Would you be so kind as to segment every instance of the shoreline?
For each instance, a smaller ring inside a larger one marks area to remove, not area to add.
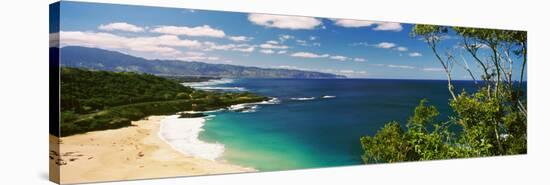
[[[203,155],[179,149],[161,137],[161,128],[162,122],[171,116],[150,116],[144,119],[132,122],[132,126],[116,129],[89,132],[60,138],[59,151],[61,180],[62,184],[106,181],[110,181],[189,176],[234,173],[253,172],[257,170],[216,160],[220,155]],[[198,140],[198,131],[194,141],[194,136],[184,135],[189,142],[184,145],[193,148],[193,144],[202,144],[208,147],[222,145],[209,143]],[[192,120],[206,118],[177,118],[177,115],[173,115],[179,121],[184,121],[185,123],[177,122],[182,125],[191,122],[202,124],[199,120]],[[196,125],[189,127],[195,132],[197,128],[202,129],[202,125]]]
[[[173,115],[169,116],[165,116],[160,122],[160,126],[158,134],[158,137],[169,145],[175,150],[185,155],[189,155],[194,157],[216,161],[223,155],[225,149],[223,144],[219,143],[210,143],[200,140],[199,137],[200,133],[205,130],[203,128],[209,116],[193,118],[179,118],[179,115]]]

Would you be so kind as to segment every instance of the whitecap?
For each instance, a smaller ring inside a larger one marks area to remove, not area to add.
[[[278,98],[274,97],[270,98],[269,100],[261,101],[263,102],[253,103],[256,104],[279,104],[280,102],[280,100]]]
[[[313,100],[316,98],[314,97],[301,97],[299,98],[289,98],[292,100],[302,101]]]
[[[190,82],[180,83],[183,85],[193,87],[197,87],[212,86],[217,85],[231,83],[235,81],[233,79],[223,78],[221,79],[216,79],[200,82]]]
[[[172,115],[161,120],[158,136],[176,150],[186,155],[190,155],[194,157],[212,160],[216,160],[223,155],[225,148],[223,144],[206,142],[199,139],[199,134],[204,130],[203,127],[207,118],[178,118],[180,115]]]

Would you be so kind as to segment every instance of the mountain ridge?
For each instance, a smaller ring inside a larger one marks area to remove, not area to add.
[[[118,71],[127,71],[145,73],[160,75],[185,76],[204,76],[234,78],[347,78],[341,75],[320,72],[289,69],[267,68],[226,64],[213,64],[195,61],[171,60],[151,59],[147,59],[126,54],[120,52],[96,48],[77,46],[66,46],[59,49],[60,57],[60,65],[63,67],[73,67],[90,69],[95,70]]]

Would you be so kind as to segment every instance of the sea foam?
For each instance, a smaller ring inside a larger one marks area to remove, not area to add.
[[[202,128],[208,118],[178,118],[178,115],[171,115],[173,116],[168,116],[162,120],[160,124],[159,137],[170,145],[174,149],[184,154],[199,158],[211,160],[215,160],[220,157],[221,157],[224,151],[224,145],[219,143],[210,143],[200,140],[199,139],[199,133],[205,129]]]
[[[298,98],[289,98],[292,100],[305,101],[309,100],[313,100],[316,98],[314,97],[302,97]]]
[[[180,83],[183,85],[191,87],[196,89],[203,90],[213,90],[232,91],[246,91],[246,89],[242,87],[231,87],[217,86],[220,85],[234,82],[234,80],[233,79],[221,78],[223,79],[210,80],[202,82],[194,82]]]

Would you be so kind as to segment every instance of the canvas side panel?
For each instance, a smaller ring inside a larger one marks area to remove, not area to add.
[[[60,142],[59,138],[60,134],[60,98],[59,63],[59,48],[60,12],[60,2],[50,4],[49,9],[49,81],[49,180],[59,184],[60,182],[60,148],[59,144]]]

